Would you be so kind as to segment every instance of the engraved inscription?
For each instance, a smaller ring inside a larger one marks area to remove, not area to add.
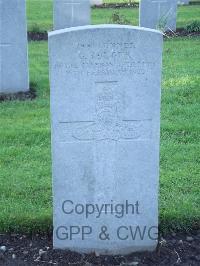
[[[8,47],[12,45],[9,43],[0,43],[0,47]]]
[[[136,48],[136,44],[133,42],[123,42],[115,43],[111,41],[107,41],[107,42],[99,44],[95,42],[87,43],[77,43],[76,46],[77,53],[76,57],[73,61],[73,63],[63,62],[57,62],[54,66],[54,71],[62,71],[62,74],[74,74],[90,76],[100,76],[117,75],[132,74],[139,75],[143,75],[149,71],[152,71],[155,67],[155,62],[140,60],[136,58],[134,52]]]
[[[74,14],[75,12],[74,7],[75,9],[78,5],[82,5],[81,4],[80,2],[74,2],[68,3],[66,2],[63,4],[67,5],[67,8],[71,7],[71,25],[73,25],[74,21]]]
[[[169,17],[172,16],[173,12],[173,10],[171,7],[165,14],[161,15],[161,8],[163,4],[167,4],[169,2],[166,0],[151,0],[152,4],[156,5],[158,9],[157,15],[159,20],[157,24],[157,27],[155,28],[161,29],[165,26]]]

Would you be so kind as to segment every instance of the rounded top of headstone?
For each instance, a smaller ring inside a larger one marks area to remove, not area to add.
[[[49,32],[48,35],[49,37],[58,35],[63,34],[68,32],[72,32],[88,30],[105,29],[121,29],[138,31],[142,32],[153,33],[161,35],[163,35],[164,34],[160,31],[148,28],[141,27],[135,26],[126,25],[110,24],[103,24],[101,25],[90,25],[74,27],[67,28],[53,31]]]

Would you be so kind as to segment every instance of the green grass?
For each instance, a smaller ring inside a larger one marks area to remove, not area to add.
[[[38,95],[37,100],[22,102],[17,101],[0,103],[0,123],[1,127],[0,134],[0,183],[0,231],[21,231],[25,232],[36,231],[50,231],[52,224],[52,211],[51,174],[50,135],[49,92],[47,42],[31,42],[29,46],[30,72],[31,81],[36,82]],[[160,222],[162,230],[173,229],[191,229],[200,221],[200,211],[199,207],[200,199],[200,180],[199,176],[200,170],[199,152],[200,148],[199,137],[200,127],[199,123],[200,111],[200,101],[199,86],[200,82],[199,69],[200,65],[199,46],[199,37],[185,39],[177,38],[165,41],[164,46],[162,103],[161,136],[161,159],[160,192]]]
[[[200,95],[199,91],[200,87],[200,80],[199,69],[200,65],[199,42],[199,38],[185,39],[178,38],[165,42],[164,57],[162,103],[161,136],[161,225],[170,225],[170,227],[183,228],[186,224],[191,227],[194,222],[200,222],[200,211],[199,207],[200,199],[200,160],[199,155],[200,145],[199,141],[200,125],[198,121],[200,116]]]
[[[52,0],[27,0],[28,27],[28,31],[47,31],[52,29],[53,25],[53,13]],[[124,16],[130,21],[132,25],[138,25],[139,12],[138,8],[106,9],[101,9],[93,8],[92,11],[92,24],[96,24],[111,23],[110,19],[113,13],[117,11]],[[189,6],[182,6],[178,8],[177,28],[184,27],[189,24],[195,20],[200,20],[200,5],[191,5]]]
[[[47,43],[43,42],[33,43],[29,44],[30,72],[31,79],[38,84],[38,100],[22,102],[8,102],[1,104],[0,119],[1,126],[0,135],[0,180],[1,184],[0,189],[0,231],[12,230],[14,231],[19,230],[28,231],[40,229],[47,230],[51,224],[51,178],[50,155],[50,130],[49,107],[48,61],[47,50]]]
[[[29,47],[30,75],[31,81],[37,84],[37,100],[22,102],[17,101],[0,103],[0,110],[0,170],[0,231],[21,231],[25,232],[36,231],[50,231],[52,224],[52,207],[50,139],[49,90],[48,73],[48,55],[47,42],[30,42]],[[200,95],[199,97],[200,81],[199,70],[200,66],[199,45],[200,38],[194,37],[189,39],[178,38],[166,40],[164,46],[163,80],[162,101],[161,137],[160,216],[161,230],[166,230],[170,228],[183,229],[193,228],[200,220],[199,202],[200,203],[199,181],[200,165],[199,152],[200,148],[199,139]],[[52,28],[52,0],[27,0],[28,24],[29,30],[48,30]],[[199,20],[200,5],[180,7],[178,11],[178,27],[182,27],[195,20]],[[92,24],[108,23],[115,9],[92,9]],[[135,25],[138,25],[138,9],[123,9],[117,10]]]

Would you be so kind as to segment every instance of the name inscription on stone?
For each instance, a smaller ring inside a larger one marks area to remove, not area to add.
[[[134,42],[122,42],[116,43],[112,41],[100,44],[96,43],[77,43],[74,48],[77,52],[76,56],[72,62],[57,62],[54,66],[54,71],[61,71],[67,74],[74,74],[92,76],[122,75],[125,73],[127,73],[139,75],[143,75],[147,72],[152,71],[155,67],[156,62],[149,61],[139,60],[135,58],[134,51],[137,46]]]

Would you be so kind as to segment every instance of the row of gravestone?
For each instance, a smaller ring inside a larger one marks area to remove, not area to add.
[[[161,32],[153,29],[119,25],[100,25],[66,28],[49,33],[49,54],[51,97],[52,136],[53,191],[54,203],[54,248],[69,249],[81,252],[94,252],[102,254],[126,254],[134,251],[155,250],[158,240],[158,203],[159,167],[160,109],[162,55],[162,46],[163,38]],[[3,39],[1,43],[1,85],[12,84],[8,89],[24,84],[20,89],[26,90],[28,86],[27,56],[26,51],[25,1],[19,0],[8,0],[1,2],[1,17],[3,21],[1,32]],[[4,67],[8,62],[10,67]]]
[[[0,93],[12,93],[29,90],[28,59],[27,50],[26,15],[25,0],[8,0],[10,1],[0,0],[0,77]],[[140,9],[140,26],[151,28],[155,28],[159,27],[165,30],[167,29],[176,30],[176,11],[177,5],[175,0],[141,0]],[[90,0],[54,0],[54,29],[60,29],[68,27],[84,25],[90,25]],[[93,4],[101,4],[101,1],[92,1]]]
[[[174,31],[176,30],[176,26],[177,4],[180,3],[189,4],[189,0],[140,0],[140,27],[146,27],[155,29],[159,29],[165,31],[169,30]],[[74,1],[66,0],[54,0],[54,29],[60,29],[64,28],[90,24],[90,0],[78,0]]]
[[[24,92],[29,90],[29,76],[28,63],[27,40],[27,32],[26,9],[26,0],[0,0],[0,93],[3,94],[20,92]],[[65,2],[72,3],[77,1],[65,0],[67,1],[59,0],[60,1],[55,0],[55,13],[62,11],[62,6]],[[89,11],[87,13],[86,8],[80,14],[80,21],[85,20],[89,22],[90,18]],[[101,4],[101,1],[97,0],[91,0],[91,4]],[[65,6],[67,16],[67,10],[71,9],[66,7]],[[57,3],[61,6],[57,8]],[[73,14],[69,14],[69,16],[73,17]],[[80,3],[85,1],[81,0]],[[81,8],[84,7],[80,5]]]

